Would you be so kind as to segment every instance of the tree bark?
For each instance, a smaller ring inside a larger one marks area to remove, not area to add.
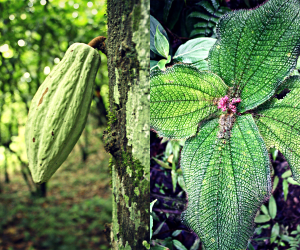
[[[110,103],[108,127],[104,135],[106,150],[112,154],[111,164],[113,197],[113,212],[111,234],[112,249],[127,249],[137,250],[146,249],[144,245],[149,241],[149,206],[150,198],[149,194],[150,184],[150,159],[149,148],[150,142],[149,113],[150,88],[149,79],[150,57],[150,0],[107,0],[108,37],[106,41],[108,63],[109,85],[109,97]]]

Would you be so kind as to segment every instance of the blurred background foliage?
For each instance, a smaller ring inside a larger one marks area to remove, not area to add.
[[[98,1],[74,0],[67,1],[63,0],[0,0],[0,180],[0,249],[110,249],[104,234],[104,224],[111,221],[110,178],[108,167],[109,156],[104,150],[102,136],[105,127],[108,103],[108,81],[106,56],[101,53],[101,64],[96,79],[94,95],[88,120],[86,127],[80,139],[66,161],[48,183],[43,185],[36,185],[32,182],[27,160],[24,133],[27,116],[31,101],[38,88],[54,67],[59,63],[68,47],[75,42],[87,43],[99,35],[106,36],[107,31],[106,20],[106,5],[104,0]]]

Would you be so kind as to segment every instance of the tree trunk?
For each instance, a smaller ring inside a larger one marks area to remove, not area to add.
[[[37,184],[36,185],[36,197],[46,197],[47,191],[47,185],[46,187],[47,182],[45,182],[43,183],[39,184],[41,185]]]
[[[108,36],[106,42],[108,63],[109,85],[109,97],[110,105],[108,127],[104,135],[106,150],[112,154],[111,164],[113,196],[113,213],[111,235],[112,249],[140,250],[145,249],[144,243],[149,242],[149,205],[150,199],[149,195],[150,183],[150,160],[149,147],[150,143],[149,120],[149,105],[150,91],[149,76],[150,60],[149,56],[150,46],[150,0],[107,0]]]

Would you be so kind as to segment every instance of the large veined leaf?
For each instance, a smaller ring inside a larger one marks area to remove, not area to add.
[[[275,90],[289,74],[296,65],[297,58],[299,53],[300,29],[300,0],[270,0],[265,4],[254,10],[241,10],[230,13],[221,18],[217,27],[218,33],[218,39],[210,52],[209,59],[209,64],[210,70],[220,76],[228,86],[237,86],[241,92],[241,96],[242,101],[239,106],[240,112],[252,109],[269,99],[274,94]]]
[[[268,147],[275,147],[281,151],[290,165],[294,179],[299,182],[300,180],[300,101],[300,76],[293,76],[288,78],[282,87],[291,90],[284,99],[274,101],[273,100],[263,105],[257,115],[257,125]]]
[[[232,128],[230,139],[217,138],[220,129],[218,119],[212,120],[204,124],[198,134],[194,137],[187,140],[182,152],[181,163],[189,201],[187,209],[183,215],[183,219],[186,223],[200,238],[206,249],[213,250],[246,249],[248,241],[253,234],[254,218],[257,211],[263,202],[269,197],[271,190],[271,184],[268,152],[251,115],[238,116]]]
[[[202,72],[191,66],[182,64],[178,64],[168,68],[167,67],[166,71],[156,70],[151,71],[150,78],[150,123],[152,128],[158,132],[160,136],[177,139],[187,138],[196,134],[199,122],[219,112],[216,104],[218,99],[226,94],[227,87],[219,77],[212,73]]]

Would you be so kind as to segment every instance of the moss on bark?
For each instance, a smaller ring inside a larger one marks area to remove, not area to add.
[[[146,249],[143,245],[143,241],[149,241],[149,190],[150,186],[149,143],[149,95],[150,91],[149,78],[149,61],[150,37],[149,33],[150,21],[149,11],[150,5],[150,0],[131,0],[127,1],[113,0],[107,0],[108,33],[107,44],[108,67],[110,82],[110,109],[109,113],[110,117],[108,130],[105,136],[106,149],[112,154],[112,162],[113,218],[111,233],[112,249]]]

